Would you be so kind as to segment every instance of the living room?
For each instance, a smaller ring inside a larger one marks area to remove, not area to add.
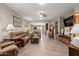
[[[36,3],[0,3],[0,34],[1,32],[0,37],[0,56],[79,56],[79,50],[78,46],[79,47],[78,41],[77,37],[78,39],[79,29],[78,31],[79,23],[79,4],[77,3],[48,3],[44,4]],[[59,12],[58,10],[59,8]]]

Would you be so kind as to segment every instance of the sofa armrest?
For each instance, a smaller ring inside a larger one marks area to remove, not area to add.
[[[18,54],[18,50],[17,46],[13,44],[13,45],[8,46],[0,50],[0,56],[13,56]]]
[[[2,48],[16,43],[13,41],[9,41],[11,42],[7,42],[0,44],[1,49]]]
[[[0,53],[6,53],[13,50],[17,49],[18,50],[17,46],[13,44],[13,45],[8,46],[0,50]]]

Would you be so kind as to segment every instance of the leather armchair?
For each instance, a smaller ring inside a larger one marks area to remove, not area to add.
[[[21,47],[23,47],[28,43],[31,38],[31,36],[29,35],[25,36],[27,37],[23,37],[19,40],[21,40]]]
[[[18,49],[14,42],[12,41],[8,42],[7,42],[0,44],[0,56],[14,56],[18,55]]]

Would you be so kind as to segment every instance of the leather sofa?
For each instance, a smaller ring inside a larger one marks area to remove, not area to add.
[[[17,39],[17,43],[19,40],[20,42],[21,40],[20,47],[24,47],[29,41],[31,38],[31,34],[26,32],[13,32],[13,36],[11,37],[19,36],[21,38]]]
[[[18,49],[14,42],[12,41],[8,42],[5,42],[0,44],[0,56],[17,56],[18,54]]]
[[[19,40],[21,40],[21,47],[23,47],[28,43],[31,38],[30,34],[29,36],[28,34],[27,36],[23,37]]]

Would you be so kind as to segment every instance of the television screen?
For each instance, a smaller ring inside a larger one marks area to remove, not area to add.
[[[64,23],[65,27],[72,26],[73,26],[73,16],[71,16],[69,17],[65,19],[64,18]]]

